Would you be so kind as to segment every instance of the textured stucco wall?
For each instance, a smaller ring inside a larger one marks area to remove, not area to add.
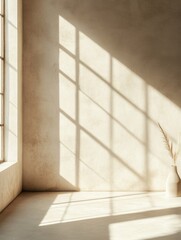
[[[181,101],[181,65],[181,37],[180,33],[181,23],[181,1],[157,0],[148,1],[144,0],[106,0],[88,1],[60,0],[23,0],[24,19],[24,63],[23,112],[24,120],[23,125],[24,135],[23,156],[24,160],[23,169],[23,189],[28,190],[158,190],[163,190],[169,166],[171,161],[164,148],[161,136],[157,126],[158,120],[175,142],[181,129],[181,115],[180,111]]]
[[[22,106],[22,40],[22,0],[6,0],[5,23],[5,61],[6,59],[5,68],[5,162],[0,164],[0,212],[21,192],[22,188]]]

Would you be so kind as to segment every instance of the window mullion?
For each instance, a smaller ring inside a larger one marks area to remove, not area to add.
[[[1,47],[1,53],[0,57],[1,71],[0,82],[1,86],[0,93],[0,104],[1,109],[0,113],[1,115],[0,120],[1,118],[0,127],[0,162],[3,162],[4,160],[5,139],[4,127],[5,117],[5,95],[4,97],[5,89],[5,2],[4,0],[0,0],[1,8],[0,16],[1,22],[0,30],[1,32],[1,37],[0,41]]]

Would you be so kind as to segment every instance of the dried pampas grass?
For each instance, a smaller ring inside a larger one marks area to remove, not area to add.
[[[176,162],[179,152],[179,147],[180,143],[178,140],[178,143],[177,150],[175,150],[172,142],[169,138],[167,134],[163,129],[159,123],[158,124],[158,125],[160,129],[163,136],[166,148],[168,150],[169,154],[173,161],[173,162],[175,166]]]

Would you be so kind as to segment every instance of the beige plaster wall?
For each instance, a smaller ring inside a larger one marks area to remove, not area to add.
[[[171,161],[164,147],[157,123],[160,122],[174,142],[181,130],[181,114],[180,110],[181,102],[181,64],[181,37],[180,33],[181,23],[181,1],[157,0],[148,1],[144,0],[99,0],[95,1],[87,0],[76,1],[72,0],[23,0],[24,18],[24,60],[23,111],[24,115],[23,128],[24,135],[23,156],[23,189],[28,190],[122,190],[128,191],[143,190],[163,190]]]
[[[5,162],[0,164],[0,212],[21,192],[22,188],[22,106],[21,108],[22,102],[22,0],[6,0],[5,23]]]

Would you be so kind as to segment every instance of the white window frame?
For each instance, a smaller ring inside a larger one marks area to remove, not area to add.
[[[4,133],[5,107],[4,98],[5,100],[5,0],[0,0],[0,41],[0,69],[1,67],[0,72],[0,163],[3,162],[4,162],[4,152],[5,146]]]

